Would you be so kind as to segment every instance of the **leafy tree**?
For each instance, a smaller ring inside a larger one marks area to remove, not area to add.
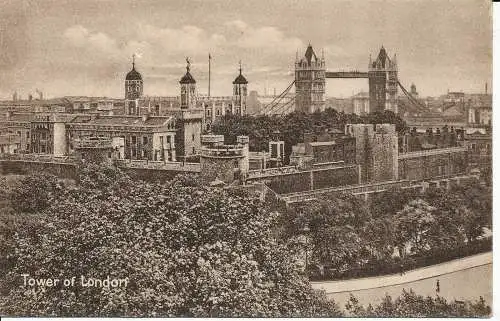
[[[264,115],[250,116],[226,115],[212,125],[211,131],[216,134],[224,135],[227,143],[235,143],[237,135],[248,135],[250,140],[249,146],[251,151],[262,151],[268,149],[268,143],[277,129],[280,133],[281,137],[285,142],[285,163],[288,163],[292,148],[296,144],[304,141],[304,137],[305,133],[320,134],[331,128],[337,128],[343,130],[346,123],[372,123],[376,124],[385,123],[392,123],[396,125],[396,130],[401,133],[406,130],[406,125],[404,121],[391,111],[378,112],[362,116],[352,114],[338,113],[335,109],[327,108],[324,112],[317,111],[313,113],[307,113],[296,111],[283,116],[270,116]]]
[[[293,209],[282,217],[283,231],[284,238],[290,238],[296,235],[303,234],[305,225],[309,227],[307,234],[310,239],[312,250],[311,264],[316,264],[321,267],[329,266],[332,271],[343,272],[352,267],[363,263],[367,254],[366,240],[360,235],[365,221],[369,219],[369,212],[363,201],[351,195],[343,195],[338,197],[330,197],[296,205]]]
[[[21,179],[20,184],[12,190],[10,195],[12,207],[17,211],[31,213],[42,210],[49,205],[49,200],[52,196],[52,194],[63,188],[59,182],[56,176],[45,174],[39,174],[32,176],[27,176]]]
[[[485,304],[485,300],[481,297],[475,302],[468,301],[462,302],[447,302],[447,300],[439,296],[433,297],[426,297],[415,294],[412,289],[408,291],[403,290],[401,295],[394,300],[390,296],[386,295],[380,304],[376,306],[363,307],[355,297],[351,295],[349,300],[345,307],[347,312],[348,316],[359,317],[399,317],[403,318],[414,317],[486,317],[491,317],[491,308]]]
[[[15,253],[12,265],[0,284],[5,295],[0,298],[0,313],[5,315],[70,316],[337,316],[341,314],[334,302],[327,300],[324,294],[312,290],[297,261],[297,253],[285,243],[279,241],[272,235],[278,214],[267,211],[258,198],[199,185],[196,178],[182,176],[164,184],[154,184],[138,181],[133,182],[115,168],[98,169],[92,166],[83,169],[78,185],[61,191],[41,213],[39,229],[21,228],[14,238]],[[129,278],[128,286],[106,288],[74,286],[38,287],[23,286],[23,273],[38,278],[56,277],[60,279],[81,276],[99,278]]]
[[[436,220],[432,212],[436,209],[421,199],[416,199],[409,202],[395,217],[397,224],[397,238],[399,246],[403,248],[406,244],[410,244],[412,252],[416,254],[422,253],[430,248],[429,241],[429,237]]]

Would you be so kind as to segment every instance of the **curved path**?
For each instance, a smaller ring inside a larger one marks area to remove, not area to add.
[[[440,295],[450,300],[478,299],[480,295],[484,297],[488,304],[492,305],[492,252],[488,252],[431,266],[408,271],[404,275],[394,274],[384,276],[338,281],[311,282],[314,289],[323,289],[329,297],[334,299],[341,305],[345,304],[351,293],[357,297],[362,304],[375,303],[380,302],[384,295],[398,296],[403,289],[413,289],[417,294],[426,295],[436,295],[436,281],[440,280]]]

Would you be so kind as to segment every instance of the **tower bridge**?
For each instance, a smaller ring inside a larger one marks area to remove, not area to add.
[[[352,71],[342,71],[332,72],[326,71],[325,74],[325,78],[335,78],[337,79],[342,78],[351,79],[364,78],[368,78],[369,76],[368,72]]]
[[[398,106],[397,102],[398,92],[398,88],[407,97],[412,105],[422,112],[428,109],[408,92],[401,83],[398,78],[398,66],[395,53],[391,59],[382,45],[377,57],[373,61],[370,55],[367,71],[350,70],[344,71],[327,71],[324,56],[318,57],[309,43],[303,58],[299,58],[297,53],[295,64],[295,77],[292,83],[278,96],[269,104],[261,108],[260,113],[269,114],[271,109],[275,114],[278,105],[284,111],[278,110],[278,113],[284,114],[294,108],[295,110],[310,113],[317,111],[322,111],[326,108],[325,91],[325,85],[326,79],[368,79],[369,89],[369,100],[370,112],[374,112],[388,110],[398,113]],[[289,92],[295,84],[295,99],[284,104],[280,103]]]

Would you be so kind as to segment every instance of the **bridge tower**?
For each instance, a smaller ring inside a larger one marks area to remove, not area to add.
[[[315,111],[323,111],[325,107],[325,62],[324,57],[318,58],[315,53],[310,43],[303,58],[300,61],[297,54],[295,65],[295,78],[296,110],[311,113]]]
[[[389,57],[384,47],[382,46],[376,59],[372,61],[371,56],[370,59],[368,69],[370,104],[370,111],[372,112],[388,110],[398,113],[397,99],[398,79],[398,70],[397,66],[396,55],[394,54],[392,61]]]

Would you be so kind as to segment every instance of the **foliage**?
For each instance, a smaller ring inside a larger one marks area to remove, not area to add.
[[[478,241],[484,232],[484,228],[491,228],[492,210],[491,188],[473,180],[448,189],[429,188],[425,193],[412,189],[392,189],[372,196],[370,201],[366,204],[358,198],[351,196],[328,196],[322,199],[296,204],[282,216],[282,237],[287,239],[306,234],[303,227],[310,226],[308,234],[309,246],[310,276],[314,279],[330,279],[369,276],[391,273],[398,273],[402,270],[438,263],[491,250],[491,245]],[[394,257],[395,249],[399,249],[400,257]]]
[[[56,176],[45,174],[39,174],[32,176],[27,176],[22,179],[19,185],[12,190],[10,196],[13,209],[18,212],[22,212],[33,213],[45,209],[49,204],[50,197],[59,190],[63,188],[58,181]]]
[[[227,143],[235,143],[237,135],[248,135],[250,139],[249,148],[253,151],[262,151],[268,149],[268,142],[273,138],[274,132],[278,130],[280,137],[285,143],[285,162],[287,163],[293,146],[300,142],[304,142],[304,134],[312,131],[315,134],[320,134],[331,128],[337,128],[343,130],[345,125],[349,123],[372,123],[376,124],[385,123],[390,123],[395,124],[397,132],[404,132],[406,129],[406,123],[399,117],[391,111],[377,112],[362,116],[351,114],[340,113],[331,108],[328,108],[322,112],[307,113],[296,111],[283,116],[269,116],[265,115],[251,116],[225,115],[218,122],[214,123],[211,129],[213,133],[217,134],[224,135]]]
[[[366,255],[366,246],[365,241],[360,232],[364,223],[369,217],[369,213],[362,201],[351,195],[344,195],[338,198],[322,199],[314,202],[299,204],[281,218],[284,229],[284,238],[299,234],[305,234],[310,240],[312,251],[311,265],[327,266],[338,271],[344,271],[352,267]],[[307,232],[303,231],[306,225],[311,229]]]
[[[314,291],[299,266],[296,253],[291,246],[272,237],[278,214],[267,212],[257,198],[216,188],[198,185],[195,178],[181,176],[165,184],[152,184],[140,181],[132,181],[117,169],[109,167],[100,169],[91,165],[83,169],[78,185],[61,191],[41,213],[37,229],[21,227],[13,238],[14,255],[11,267],[1,283],[2,291],[5,295],[0,298],[0,314],[31,316],[283,316],[339,316],[340,312],[334,302],[327,300],[324,294]],[[78,278],[75,287],[35,287],[23,286],[23,273],[38,278]],[[104,288],[82,286],[78,283],[81,275],[100,279],[129,278],[129,286]],[[38,184],[38,176],[25,181]]]
[[[368,307],[364,308],[352,294],[345,308],[349,316],[356,317],[402,317],[400,318],[417,317],[491,317],[491,308],[486,305],[484,298],[480,297],[478,301],[472,302],[468,301],[462,302],[455,301],[449,302],[441,296],[431,297],[426,297],[416,294],[411,290],[409,291],[403,290],[402,294],[394,300],[387,294],[380,304],[376,306],[369,305]]]
[[[420,199],[410,201],[400,212],[398,212],[395,218],[397,222],[397,229],[396,240],[397,244],[403,247],[407,244],[411,246],[410,250],[416,254],[420,253],[430,248],[429,235],[432,228],[436,223],[436,220],[433,213],[436,209]]]

